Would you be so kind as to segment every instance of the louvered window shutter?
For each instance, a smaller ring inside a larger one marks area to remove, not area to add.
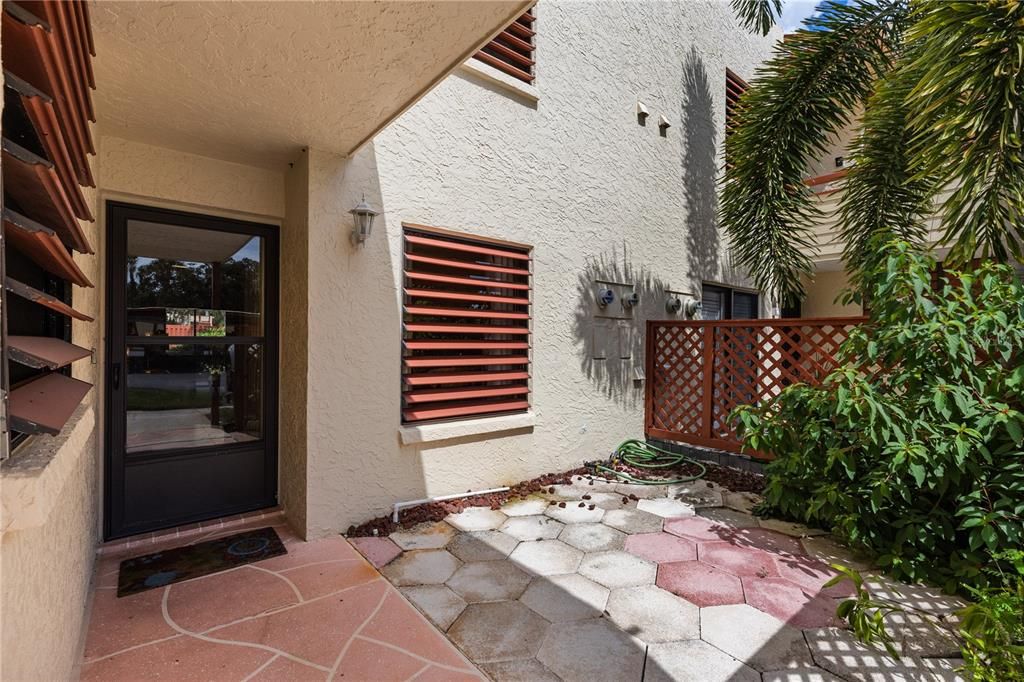
[[[534,82],[534,68],[536,5],[511,24],[490,42],[474,55],[474,58],[517,79],[530,84]]]

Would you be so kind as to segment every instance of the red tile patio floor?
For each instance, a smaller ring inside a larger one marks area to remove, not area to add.
[[[287,548],[288,554],[218,573],[121,598],[115,596],[120,559],[160,549],[160,544],[104,553],[98,560],[81,679],[109,682],[155,680],[343,680],[347,682],[398,680],[484,680],[479,671],[341,536],[309,542],[302,542],[277,517],[271,521]],[[190,539],[167,539],[165,547],[189,544],[268,525],[265,518]]]

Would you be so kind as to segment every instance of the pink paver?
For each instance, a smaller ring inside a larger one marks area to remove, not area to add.
[[[105,556],[97,565],[94,601],[81,675],[82,680],[111,682],[146,679],[203,680],[219,679],[287,680],[383,680],[387,674],[403,680],[418,674],[417,680],[484,680],[477,670],[343,538],[334,537],[303,543],[282,524],[274,526],[288,549],[286,555],[118,599],[116,595],[116,560]],[[266,521],[255,520],[251,527],[266,526]]]
[[[632,535],[625,540],[625,550],[640,557],[659,563],[690,561],[697,559],[696,543],[691,540],[675,536],[668,533],[661,532]]]
[[[664,530],[674,535],[699,541],[717,541],[730,540],[739,532],[736,528],[700,517],[688,517],[665,520]]]
[[[776,617],[797,628],[816,628],[838,626],[842,625],[835,617],[836,602],[829,598],[814,595],[805,591],[793,583],[781,578],[755,578],[743,578],[743,585],[746,601],[749,605]]]
[[[659,564],[657,585],[701,607],[744,603],[743,589],[739,578],[708,565],[693,561]]]
[[[742,576],[777,577],[778,573],[774,557],[769,553],[753,548],[733,545],[727,542],[707,542],[701,543],[698,553],[700,562],[719,568],[733,575]]]
[[[857,593],[851,581],[843,581],[829,588],[822,589],[822,585],[837,575],[836,571],[826,564],[809,557],[783,556],[776,556],[775,561],[780,577],[787,579],[812,594],[833,598],[852,597]]]
[[[380,568],[388,564],[403,552],[390,538],[370,537],[349,538],[350,543],[375,567]]]

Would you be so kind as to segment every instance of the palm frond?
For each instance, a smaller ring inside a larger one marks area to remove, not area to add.
[[[818,15],[805,22],[807,28],[795,32],[776,48],[775,56],[758,72],[753,85],[741,99],[739,122],[726,142],[730,165],[724,177],[719,215],[738,263],[747,268],[761,290],[777,292],[782,298],[803,297],[802,276],[812,271],[810,226],[818,213],[803,182],[808,160],[822,155],[832,134],[849,123],[850,114],[862,106],[872,92],[875,79],[891,69],[894,58],[899,54],[909,8],[907,0],[886,0],[878,2],[822,3]]]
[[[763,35],[767,35],[782,12],[782,0],[732,0],[731,5],[735,14],[749,31]]]

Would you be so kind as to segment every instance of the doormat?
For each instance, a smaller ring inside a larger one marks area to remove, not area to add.
[[[285,554],[288,552],[273,528],[266,527],[196,544],[153,553],[120,562],[117,596],[122,597],[182,581],[215,573],[246,564]]]

